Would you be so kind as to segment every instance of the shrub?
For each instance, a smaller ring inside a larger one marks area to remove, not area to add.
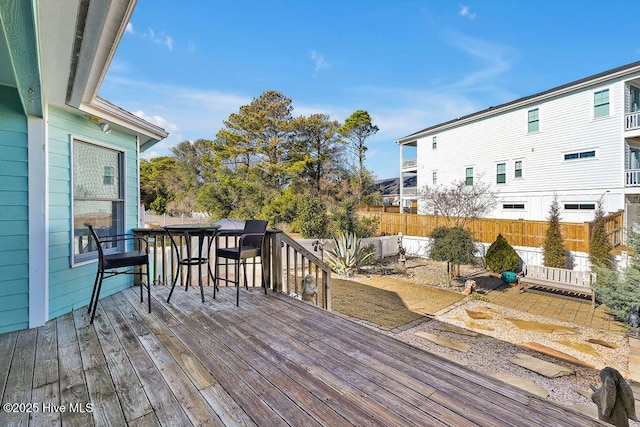
[[[311,196],[302,198],[298,202],[298,211],[293,225],[295,230],[297,230],[303,238],[325,238],[328,234],[328,220],[326,212],[326,208],[320,197]]]
[[[459,266],[462,264],[470,264],[474,261],[475,245],[471,233],[466,229],[458,227],[449,228],[440,226],[434,229],[430,235],[431,241],[429,250],[431,259],[438,261],[446,261],[449,274],[449,281],[454,274],[454,270],[451,265],[457,266],[457,273],[459,276]]]
[[[488,267],[492,271],[500,273],[506,271],[511,271],[515,272],[519,269],[520,263],[520,258],[515,250],[501,234],[499,234],[494,242],[489,247],[485,256],[485,260]]]
[[[604,212],[601,202],[599,203],[595,214],[592,233],[590,241],[589,252],[589,259],[592,266],[611,268],[613,267],[612,261],[610,253],[612,249],[611,243],[609,241],[606,230],[606,224]]]
[[[543,260],[545,267],[566,268],[566,259],[562,235],[560,225],[560,208],[556,197],[555,195],[552,204],[550,208],[549,219],[548,218],[549,225],[543,245]]]
[[[375,256],[375,249],[372,244],[363,248],[360,241],[354,233],[341,233],[332,239],[335,247],[324,251],[325,261],[336,273],[346,276],[350,276],[358,271],[363,265],[374,260]]]

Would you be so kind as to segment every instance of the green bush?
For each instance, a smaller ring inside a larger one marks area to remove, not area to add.
[[[298,231],[303,238],[325,238],[328,234],[328,226],[329,224],[326,207],[321,198],[316,196],[305,197],[300,199],[297,206],[298,210],[295,220],[293,224],[294,229]]]
[[[505,271],[510,271],[514,272],[518,271],[520,264],[520,259],[517,253],[514,249],[500,233],[494,242],[489,247],[485,256],[486,263],[489,269],[495,272],[501,273]]]

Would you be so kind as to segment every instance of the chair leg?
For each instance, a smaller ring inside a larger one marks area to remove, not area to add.
[[[180,266],[178,266],[178,268],[176,271],[176,275],[175,275],[173,280],[171,289],[167,299],[167,303],[169,302],[175,287],[177,282],[178,277],[180,273]]]
[[[240,271],[240,260],[238,260],[235,266],[236,276],[235,278],[236,284],[237,295],[236,300],[236,305],[239,306],[240,285],[240,277],[239,279]]]
[[[150,268],[148,264],[147,264],[146,268],[147,272],[147,290],[148,306],[148,310],[150,314],[151,312],[151,289]]]
[[[100,276],[97,289],[96,291],[95,300],[94,302],[93,300],[93,306],[91,314],[90,323],[91,324],[92,324],[95,316],[96,311],[102,284],[104,277],[104,271],[102,270],[99,272]]]
[[[201,298],[203,304],[205,301],[203,284],[202,275],[202,265],[200,262],[198,265],[198,275],[199,285],[201,293]]]
[[[246,268],[246,260],[245,260],[242,262],[244,275],[244,281],[245,287],[248,291],[247,271]],[[255,264],[254,267],[255,269]]]
[[[138,271],[138,274],[140,286],[140,301],[141,303],[144,302],[143,295],[143,288],[144,290],[143,281],[143,276],[142,267],[140,266],[137,267]]]
[[[92,291],[92,293],[89,306],[88,307],[87,313],[90,313],[93,305],[97,288],[98,283],[100,276],[100,269],[98,269],[96,275],[96,277],[94,281],[94,285]]]

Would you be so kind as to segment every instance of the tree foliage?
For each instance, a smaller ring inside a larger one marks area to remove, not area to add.
[[[606,230],[605,212],[602,206],[602,202],[599,201],[595,214],[591,236],[589,250],[589,260],[592,266],[596,266],[608,268],[612,268],[613,266],[611,255],[612,246],[608,238]]]
[[[609,312],[620,321],[627,322],[631,306],[636,305],[640,305],[640,235],[639,224],[636,222],[633,227],[628,231],[629,243],[631,247],[631,254],[629,265],[621,272],[615,269],[597,265],[592,268],[597,274],[596,284],[593,286],[597,296],[607,307]]]
[[[472,236],[469,230],[461,227],[447,227],[441,226],[435,228],[430,235],[431,241],[429,249],[429,255],[431,259],[438,261],[447,261],[448,277],[449,281],[454,274],[459,274],[459,268],[461,264],[470,264],[474,262],[475,248],[475,244]]]
[[[515,250],[501,234],[498,234],[497,238],[489,247],[485,256],[485,260],[487,265],[492,271],[501,273],[507,271],[517,272],[520,266],[520,258]]]
[[[364,164],[367,148],[365,144],[366,139],[374,135],[379,131],[378,127],[372,124],[371,118],[368,112],[364,110],[356,110],[351,116],[346,119],[344,124],[337,131],[348,141],[350,149],[356,154],[358,165],[358,200],[360,201],[363,196],[364,189],[363,188],[365,176],[365,169]]]
[[[421,189],[418,196],[420,203],[425,207],[427,211],[435,215],[443,216],[447,227],[457,227],[464,228],[469,220],[483,216],[493,209],[497,201],[498,193],[491,190],[489,184],[485,183],[480,180],[473,185],[466,185],[465,180],[454,181],[449,187],[437,186],[432,187],[426,186]]]
[[[543,245],[543,257],[544,265],[548,267],[562,268],[566,268],[566,259],[563,238],[561,233],[560,220],[560,211],[559,204],[557,200],[557,196],[554,196],[550,209],[548,220],[548,227]]]

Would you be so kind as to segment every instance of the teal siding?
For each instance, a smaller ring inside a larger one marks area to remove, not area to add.
[[[27,122],[16,89],[0,85],[0,207],[0,236],[3,242],[3,247],[0,251],[0,333],[21,329],[28,328],[29,313],[28,308],[29,277],[28,260],[28,153]]]
[[[138,189],[136,159],[136,142],[134,137],[114,130],[106,136],[95,123],[81,116],[51,107],[49,111],[49,231],[49,317],[54,318],[88,304],[97,268],[96,261],[71,267],[73,257],[71,243],[71,137],[85,138],[87,142],[102,143],[125,150],[126,168],[126,219],[128,228],[136,227],[138,215],[137,198]],[[105,280],[102,291],[102,297],[124,289],[132,285],[134,276],[117,276]]]

